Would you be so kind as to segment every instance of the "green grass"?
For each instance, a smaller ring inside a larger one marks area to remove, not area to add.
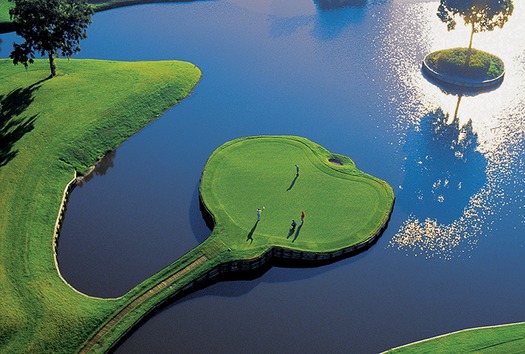
[[[386,352],[388,353],[401,353],[405,354],[428,353],[525,353],[525,324],[521,323],[509,325],[468,330],[453,333],[401,347]]]
[[[0,0],[0,23],[7,23],[11,22],[10,19],[9,13],[9,9],[12,7],[12,3],[9,3],[8,0]]]
[[[63,190],[75,170],[83,172],[98,159],[187,95],[199,80],[201,73],[193,64],[173,61],[153,62],[116,62],[89,60],[58,60],[59,76],[49,80],[48,62],[39,60],[26,71],[22,66],[13,66],[10,60],[0,60],[0,103],[2,107],[0,126],[0,255],[0,297],[2,301],[0,320],[0,353],[35,352],[74,352],[108,316],[124,304],[133,294],[114,300],[103,300],[87,297],[74,291],[59,278],[55,267],[52,243],[54,226]]]
[[[472,49],[472,53],[468,65],[466,65],[467,52],[468,48],[454,48],[437,51],[432,53],[427,57],[427,64],[430,68],[439,73],[480,81],[494,79],[502,75],[504,71],[504,64],[500,58],[492,54],[480,50]]]
[[[93,5],[96,12],[111,9],[113,8],[146,3],[165,2],[173,2],[186,1],[184,0],[88,0],[87,2]],[[8,32],[13,30],[9,14],[9,9],[14,5],[6,0],[0,0],[0,33],[4,32]]]
[[[393,191],[387,183],[358,170],[352,160],[347,157],[332,154],[322,147],[303,138],[295,137],[255,137],[235,140],[218,148],[209,159],[202,177],[201,189],[202,199],[216,220],[216,228],[224,231],[221,240],[231,248],[248,254],[252,251],[261,252],[275,246],[310,252],[330,252],[361,243],[375,236],[388,220],[394,199]],[[293,233],[288,232],[293,218],[299,223],[301,211],[306,211],[305,225],[299,225]],[[256,224],[256,209],[264,206],[260,222]],[[344,165],[337,165],[328,161],[332,158],[338,159]],[[300,174],[296,179],[295,164],[300,165]]]

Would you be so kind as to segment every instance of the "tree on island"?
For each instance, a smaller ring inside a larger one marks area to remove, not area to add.
[[[471,34],[467,54],[466,65],[468,65],[472,49],[473,35],[478,32],[491,31],[496,27],[502,28],[512,14],[513,10],[513,5],[512,0],[441,0],[439,5],[437,14],[440,19],[447,24],[448,31],[454,30],[456,26],[456,16],[460,17],[464,20],[465,24],[471,26]]]
[[[87,37],[86,30],[91,21],[93,9],[85,0],[8,0],[14,3],[14,7],[9,12],[15,28],[15,32],[26,41],[21,44],[13,43],[14,49],[9,56],[15,65],[21,63],[26,67],[34,62],[35,52],[43,56],[47,54],[49,61],[52,78],[56,75],[56,66],[54,60],[55,55],[69,57],[80,50],[79,41]]]

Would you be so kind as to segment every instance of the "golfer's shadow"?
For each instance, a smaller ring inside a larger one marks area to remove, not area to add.
[[[254,225],[250,231],[247,236],[247,240],[245,241],[250,241],[251,244],[253,241],[253,235],[257,227],[259,220],[257,220]]]
[[[298,237],[300,232],[303,225],[304,224],[300,224],[298,228],[297,229],[294,227],[290,228],[289,232],[288,233],[287,239],[294,235],[294,237],[292,241],[293,244]],[[295,231],[295,236],[294,234]]]
[[[290,191],[294,186],[299,176],[300,175],[296,175],[295,177],[288,188],[287,189],[286,191]]]

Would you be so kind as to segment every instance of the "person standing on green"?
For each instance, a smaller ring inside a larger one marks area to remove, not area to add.
[[[256,211],[257,215],[257,220],[260,221],[261,215],[261,209],[259,208],[258,207]]]
[[[305,213],[303,210],[301,213],[301,223],[304,223]]]
[[[296,170],[296,176],[299,176],[299,165],[296,164],[295,166]]]

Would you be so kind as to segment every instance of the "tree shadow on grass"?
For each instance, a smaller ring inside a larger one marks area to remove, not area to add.
[[[27,116],[23,114],[33,101],[35,91],[39,88],[41,83],[46,80],[42,80],[34,84],[25,88],[18,88],[5,95],[0,95],[0,167],[4,166],[12,160],[19,152],[13,147],[24,135],[33,130],[37,115]]]

